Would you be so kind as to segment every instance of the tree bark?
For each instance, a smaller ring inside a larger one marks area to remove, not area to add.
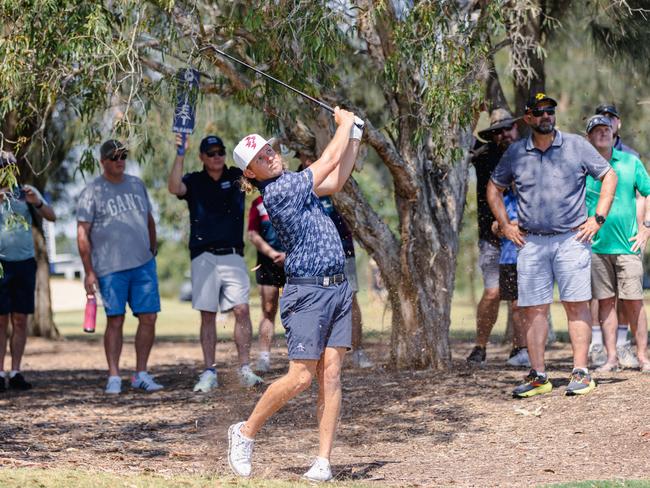
[[[50,339],[56,339],[60,338],[60,334],[54,322],[51,299],[50,281],[49,262],[45,237],[43,231],[42,224],[39,217],[38,222],[34,222],[33,228],[33,232],[35,251],[35,257],[37,264],[36,280],[35,303],[35,312],[30,318],[28,326],[28,335],[33,336],[44,337]]]

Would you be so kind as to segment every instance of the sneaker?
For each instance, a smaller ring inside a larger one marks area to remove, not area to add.
[[[552,384],[546,375],[539,374],[536,370],[532,369],[526,377],[523,384],[519,385],[513,390],[512,394],[514,398],[526,398],[541,394],[550,393],[552,390]]]
[[[254,445],[254,440],[246,438],[241,432],[241,428],[245,422],[240,422],[230,426],[228,432],[228,461],[231,468],[236,475],[247,477],[251,475],[251,464]]]
[[[310,468],[302,477],[308,480],[318,482],[326,482],[332,479],[332,475],[331,468],[329,460],[318,456],[312,464]]]
[[[253,387],[264,383],[263,379],[255,374],[251,369],[249,365],[243,365],[239,371],[239,378],[241,386],[248,387]]]
[[[141,372],[133,375],[131,381],[131,386],[136,389],[140,389],[144,391],[151,392],[157,391],[163,389],[163,385],[155,382],[151,375],[147,372]]]
[[[105,389],[105,394],[121,394],[121,389],[122,381],[120,376],[109,376]]]
[[[14,376],[9,378],[9,389],[17,390],[22,391],[30,390],[32,388],[32,384],[26,381],[21,373],[16,373]]]
[[[592,367],[596,367],[603,366],[607,361],[607,354],[603,344],[592,344],[589,349],[589,354],[590,360]]]
[[[375,365],[369,358],[363,349],[358,349],[352,352],[352,363],[355,368],[363,368],[361,369],[371,368]]]
[[[218,384],[216,371],[212,371],[211,369],[205,369],[199,377],[199,381],[195,385],[193,389],[194,392],[201,392],[206,393],[218,387]]]
[[[469,355],[466,360],[468,364],[473,365],[484,365],[486,362],[486,348],[476,345],[473,349]]]
[[[270,358],[266,357],[259,357],[256,363],[256,371],[263,373],[268,373],[270,370]]]
[[[510,354],[509,358],[506,362],[508,365],[518,367],[526,367],[530,368],[531,365],[528,353],[527,348],[513,348]]]
[[[574,368],[571,375],[569,384],[566,389],[566,396],[584,395],[592,391],[596,386],[596,384],[589,373],[585,373],[582,369]]]
[[[617,354],[619,365],[623,368],[627,368],[634,369],[639,368],[639,363],[637,358],[630,343],[625,344],[617,347]]]

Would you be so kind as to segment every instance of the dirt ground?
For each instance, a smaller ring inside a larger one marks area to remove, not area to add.
[[[525,372],[504,366],[506,347],[491,346],[488,367],[472,371],[463,362],[471,344],[454,343],[454,367],[450,373],[416,372],[390,372],[380,366],[370,370],[345,370],[341,426],[332,459],[337,480],[354,480],[382,486],[521,486],[578,480],[650,478],[650,414],[648,398],[650,376],[631,371],[600,376],[597,391],[585,397],[570,398],[563,395],[570,366],[570,346],[561,345],[549,350],[549,371],[556,387],[551,394],[525,401],[513,401],[509,392]],[[219,343],[218,351],[221,388],[206,396],[191,393],[200,359],[199,345],[188,342],[159,342],[153,350],[150,370],[167,388],[151,395],[127,390],[117,398],[108,398],[101,393],[105,379],[103,351],[99,342],[66,341],[54,343],[31,338],[24,367],[36,389],[23,393],[8,392],[0,397],[0,466],[55,467],[125,473],[149,471],[165,475],[203,473],[230,476],[226,458],[226,428],[249,412],[262,391],[244,390],[237,385],[234,365],[235,351],[231,343]],[[253,473],[257,478],[297,480],[316,452],[317,436],[314,413],[315,389],[298,397],[276,415],[257,439]],[[283,373],[287,358],[279,347],[268,382]],[[379,363],[386,353],[386,344],[369,344],[370,355]],[[126,368],[134,366],[133,344],[125,344],[123,362]]]

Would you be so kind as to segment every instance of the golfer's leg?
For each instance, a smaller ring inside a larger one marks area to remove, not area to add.
[[[241,429],[241,433],[246,437],[250,438],[254,438],[266,421],[276,412],[290,400],[310,386],[313,378],[316,374],[318,360],[292,360],[289,365],[289,369],[286,375],[272,383],[259,400],[250,416]]]
[[[148,313],[146,314],[138,314],[139,322],[135,338],[136,360],[136,372],[147,371],[147,363],[155,338],[155,325],[157,317],[157,313]]]
[[[541,373],[545,372],[544,354],[548,331],[548,324],[547,315],[550,304],[543,304],[534,306],[520,307],[525,328],[527,328],[526,339],[531,365],[532,368]]]
[[[125,315],[107,316],[107,325],[104,337],[104,345],[110,376],[119,376],[119,361],[121,353],[123,340],[123,326]]]
[[[326,347],[322,360],[323,366],[322,381],[319,385],[319,399],[323,398],[321,405],[319,400],[319,457],[329,459],[335,435],[340,413],[342,393],[341,392],[341,367],[346,350],[345,348],[334,348]]]
[[[216,321],[217,312],[200,311],[201,322],[200,329],[200,339],[203,355],[205,368],[211,368],[215,363],[215,352],[217,340]]]
[[[562,301],[567,315],[569,332],[573,352],[574,362],[574,368],[588,368],[588,351],[591,338],[591,317],[589,305],[589,301],[571,302],[566,302]]]
[[[607,364],[617,364],[617,357],[616,344],[618,324],[616,306],[616,297],[609,298],[598,300],[598,312],[599,314],[598,319],[600,323],[603,334],[603,340],[607,353]]]
[[[27,314],[19,313],[11,313],[12,329],[12,333],[10,346],[11,350],[12,365],[11,369],[15,371],[19,371],[21,362],[25,349],[27,334]]]

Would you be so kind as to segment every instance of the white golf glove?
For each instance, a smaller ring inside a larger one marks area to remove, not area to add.
[[[361,140],[363,133],[365,124],[364,121],[357,116],[355,116],[354,120],[354,124],[351,129],[350,134],[350,139]]]

